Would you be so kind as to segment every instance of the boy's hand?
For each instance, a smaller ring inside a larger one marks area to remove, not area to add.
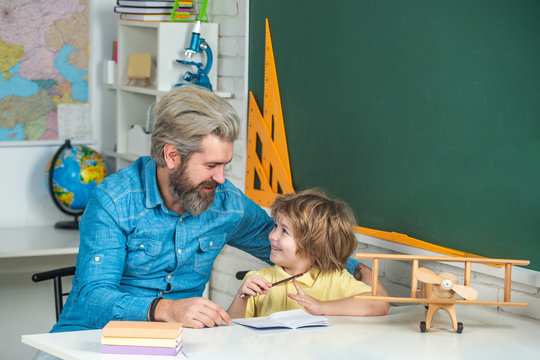
[[[258,275],[249,275],[245,280],[242,285],[238,290],[237,295],[242,298],[250,296],[255,296],[259,294],[267,294],[270,287],[271,287],[271,283],[262,277]]]
[[[323,315],[323,308],[324,302],[316,299],[306,294],[296,281],[294,278],[293,282],[297,291],[296,296],[295,294],[287,293],[288,297],[296,301],[299,305],[303,307],[310,313],[314,315]]]

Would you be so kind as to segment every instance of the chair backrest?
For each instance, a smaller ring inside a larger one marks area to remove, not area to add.
[[[236,279],[241,280],[243,280],[245,276],[249,271],[238,271],[237,273],[236,271],[235,277],[236,275]]]
[[[56,269],[38,273],[32,274],[32,281],[37,282],[53,279],[54,283],[54,293],[55,303],[56,317],[56,321],[58,321],[61,312],[63,308],[63,297],[69,294],[67,293],[62,293],[62,278],[66,276],[71,276],[75,275],[75,266],[71,266],[73,267],[68,267]]]

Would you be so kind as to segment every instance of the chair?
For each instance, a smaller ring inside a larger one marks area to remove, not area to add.
[[[54,296],[55,300],[56,320],[58,321],[61,312],[63,308],[63,297],[68,295],[68,292],[64,293],[62,291],[62,278],[66,276],[71,276],[75,275],[75,266],[70,267],[66,267],[38,273],[32,275],[32,281],[37,283],[43,281],[53,279],[54,283]],[[238,271],[235,275],[238,280],[243,280],[248,271]]]
[[[68,293],[62,293],[62,278],[67,276],[71,276],[75,275],[75,266],[71,266],[38,273],[32,274],[32,281],[37,283],[43,281],[53,279],[54,283],[54,292],[56,315],[56,321],[58,321],[61,312],[63,308],[63,297],[68,295]]]
[[[249,271],[238,271],[237,273],[236,271],[235,277],[236,275],[236,279],[241,280],[243,280],[245,276]]]

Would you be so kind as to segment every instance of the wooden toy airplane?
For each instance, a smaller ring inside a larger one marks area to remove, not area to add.
[[[421,256],[390,254],[376,254],[358,253],[355,258],[367,258],[372,259],[372,296],[357,296],[356,299],[363,300],[426,304],[427,310],[426,320],[420,322],[420,332],[430,331],[432,317],[437,310],[442,309],[448,313],[452,322],[453,332],[462,333],[463,329],[463,323],[457,321],[454,304],[494,306],[529,306],[525,303],[511,302],[510,298],[511,288],[511,269],[514,264],[524,266],[529,264],[529,260],[512,260],[487,258],[439,256]],[[378,268],[380,259],[399,260],[412,260],[411,285],[411,294],[410,298],[402,297],[386,297],[376,296],[378,283]],[[470,286],[471,278],[471,263],[479,263],[497,265],[504,265],[505,269],[504,290],[504,301],[476,301],[478,292]],[[457,277],[451,273],[443,273],[437,274],[429,269],[422,267],[418,267],[420,261],[464,262],[464,285],[458,284]],[[421,287],[418,291],[418,281],[422,282]],[[464,300],[457,299],[458,295]]]

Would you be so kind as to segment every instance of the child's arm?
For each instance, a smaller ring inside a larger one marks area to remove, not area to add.
[[[357,281],[361,281],[370,286],[372,285],[372,270],[364,264],[359,263],[356,267],[353,274]],[[377,296],[382,296],[387,297],[389,296],[386,290],[380,281],[378,281],[377,290]]]
[[[247,303],[249,296],[255,296],[259,294],[268,294],[268,289],[272,284],[266,280],[262,277],[258,275],[251,275],[246,278],[237,292],[228,310],[229,315],[233,318],[240,318],[245,317]]]
[[[310,313],[314,315],[338,315],[361,316],[377,316],[387,314],[389,310],[389,304],[386,302],[375,301],[355,300],[355,296],[337,300],[321,301],[305,294],[305,293],[295,280],[293,280],[295,286],[297,290],[298,294],[287,293],[288,297],[296,301],[299,305],[303,307]],[[357,295],[366,296],[371,296],[371,292],[365,292]]]

